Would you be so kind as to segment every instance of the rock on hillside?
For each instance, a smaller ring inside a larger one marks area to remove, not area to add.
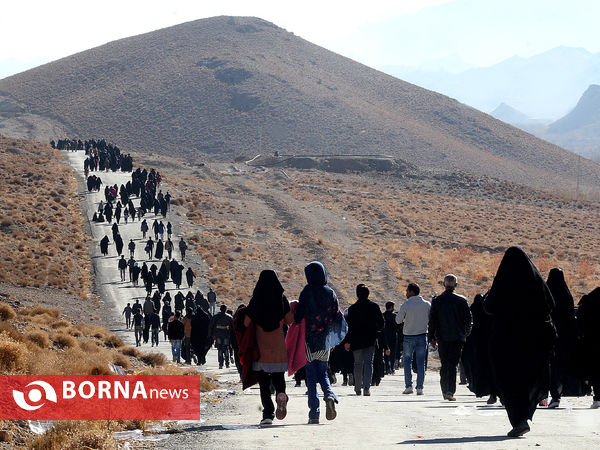
[[[107,136],[124,148],[193,156],[199,154],[222,158],[278,151],[283,154],[387,154],[418,166],[468,170],[547,189],[569,189],[575,182],[577,162],[574,155],[449,98],[404,82],[312,44],[266,21],[254,18],[218,17],[196,21],[109,43],[1,80],[0,94],[23,106],[33,119],[43,117],[55,121],[71,134],[83,137]],[[600,166],[586,161],[582,169],[582,185],[595,186],[600,182]]]

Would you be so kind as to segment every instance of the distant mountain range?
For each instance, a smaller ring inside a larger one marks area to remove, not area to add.
[[[54,130],[60,129],[74,138],[104,137],[124,148],[138,151],[182,155],[192,160],[200,158],[228,159],[278,151],[282,154],[317,155],[390,155],[422,168],[469,171],[546,189],[559,190],[574,184],[577,177],[577,156],[448,97],[407,83],[315,45],[261,19],[237,17],[216,17],[191,22],[106,44],[4,79],[0,81],[0,133],[47,139],[59,137]],[[581,186],[597,186],[600,182],[600,165],[587,160],[581,167]]]
[[[544,120],[548,123],[565,115],[573,108],[582,94],[591,84],[600,83],[600,53],[593,54],[581,48],[558,47],[530,58],[513,57],[489,67],[469,69],[459,73],[450,73],[446,71],[401,68],[394,70],[382,68],[386,72],[417,85],[449,96],[485,112],[493,112],[502,102],[533,119]]]

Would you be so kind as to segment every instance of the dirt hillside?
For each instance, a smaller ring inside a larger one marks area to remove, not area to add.
[[[546,189],[561,190],[574,188],[577,172],[576,156],[449,98],[396,79],[310,43],[268,22],[256,18],[216,17],[191,22],[114,42],[50,63],[0,81],[0,95],[4,96],[0,116],[5,132],[16,129],[23,135],[34,132],[38,135],[62,128],[68,133],[81,136],[108,136],[128,149],[190,156],[208,154],[215,158],[231,159],[237,155],[253,156],[258,153],[329,154],[388,154],[418,166],[468,170]],[[600,165],[585,160],[581,168],[581,188],[596,186],[600,179]]]

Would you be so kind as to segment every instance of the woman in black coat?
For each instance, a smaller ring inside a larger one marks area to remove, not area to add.
[[[577,317],[577,321],[582,337],[582,350],[585,357],[584,376],[589,382],[593,388],[593,402],[591,406],[592,409],[600,408],[600,328],[600,286],[588,294],[583,296],[578,304]]]
[[[554,301],[549,289],[535,266],[522,249],[518,247],[511,247],[506,252],[501,262],[491,288],[484,301],[484,310],[491,315],[491,329],[489,346],[494,383],[505,406],[512,428],[507,436],[518,437],[530,431],[528,423],[532,418],[538,403],[546,397],[548,390],[547,375],[549,359],[556,337],[556,332],[550,316],[554,306]]]

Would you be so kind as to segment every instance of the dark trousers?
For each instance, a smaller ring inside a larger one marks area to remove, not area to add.
[[[460,360],[462,350],[464,343],[462,342],[454,342],[440,341],[438,344],[439,357],[441,362],[440,377],[440,382],[442,394],[454,394],[456,391],[456,386],[457,366]]]
[[[593,390],[593,400],[596,401],[600,401],[600,376],[599,376],[594,379],[593,378],[591,383]]]
[[[263,419],[267,418],[272,419],[276,416],[274,416],[275,408],[271,396],[271,382],[275,389],[276,395],[280,393],[285,393],[285,380],[283,372],[269,373],[262,371],[258,372],[261,401],[263,408]]]

